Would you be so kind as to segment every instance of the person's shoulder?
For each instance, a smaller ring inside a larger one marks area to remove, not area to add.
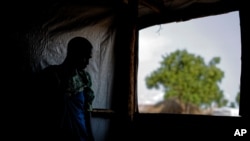
[[[43,69],[44,72],[54,71],[58,70],[60,66],[58,65],[51,65]]]
[[[45,68],[40,72],[39,79],[40,82],[38,83],[40,83],[44,86],[52,89],[54,85],[55,86],[56,86],[59,80],[57,79],[59,79],[58,75],[59,77],[59,72],[60,66],[58,65],[52,65],[50,66],[49,66]]]
[[[48,74],[55,73],[59,70],[60,66],[58,65],[51,65],[45,68],[40,72],[43,74]]]
[[[42,70],[38,73],[38,78],[43,79],[41,80],[52,77],[56,75],[59,69],[59,65],[51,65],[47,67]]]

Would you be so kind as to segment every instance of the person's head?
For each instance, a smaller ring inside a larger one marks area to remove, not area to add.
[[[71,39],[68,44],[67,55],[66,59],[72,68],[73,67],[74,67],[78,69],[83,69],[88,65],[89,61],[89,60],[92,56],[92,45],[86,38],[80,37],[75,37]]]

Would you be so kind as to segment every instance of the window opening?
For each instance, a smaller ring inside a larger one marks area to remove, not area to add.
[[[197,114],[231,116],[239,116],[240,83],[241,61],[241,44],[239,14],[238,11],[195,19],[182,22],[157,25],[146,28],[139,31],[139,55],[138,78],[138,104],[140,113],[160,113]]]

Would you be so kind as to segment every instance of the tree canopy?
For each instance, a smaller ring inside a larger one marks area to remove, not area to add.
[[[204,60],[201,56],[197,56],[193,54],[189,53],[185,50],[177,50],[167,55],[162,55],[163,59],[160,63],[160,67],[156,70],[152,72],[149,76],[146,77],[146,85],[148,89],[157,88],[155,89],[163,88],[164,92],[164,99],[171,98],[177,98],[185,104],[193,104],[200,107],[202,106],[209,107],[213,104],[215,104],[219,107],[226,105],[228,101],[224,98],[223,91],[220,89],[219,84],[224,76],[224,72],[215,65],[220,63],[220,57],[215,57],[210,60],[207,65]]]
[[[236,95],[235,100],[237,105],[239,105],[240,101],[240,90]]]

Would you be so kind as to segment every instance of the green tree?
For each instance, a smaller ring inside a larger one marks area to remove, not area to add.
[[[229,107],[233,108],[237,107],[236,106],[234,102],[230,102],[230,103]]]
[[[151,89],[154,88],[158,89],[162,87],[165,93],[164,97],[165,99],[170,98],[178,98],[184,105],[188,105],[193,104],[199,107],[203,106],[208,107],[212,106],[210,104],[215,104],[219,107],[226,105],[228,101],[224,98],[223,92],[220,88],[218,83],[220,82],[224,76],[224,72],[215,66],[220,62],[220,57],[215,57],[207,64],[205,64],[204,59],[200,56],[196,56],[187,52],[186,50],[178,50],[168,55],[164,56],[159,68],[151,73],[150,75],[146,77],[146,82],[147,88]],[[185,107],[186,109],[189,107]]]
[[[240,102],[240,91],[239,91],[236,96],[235,99],[235,100],[238,106]]]

